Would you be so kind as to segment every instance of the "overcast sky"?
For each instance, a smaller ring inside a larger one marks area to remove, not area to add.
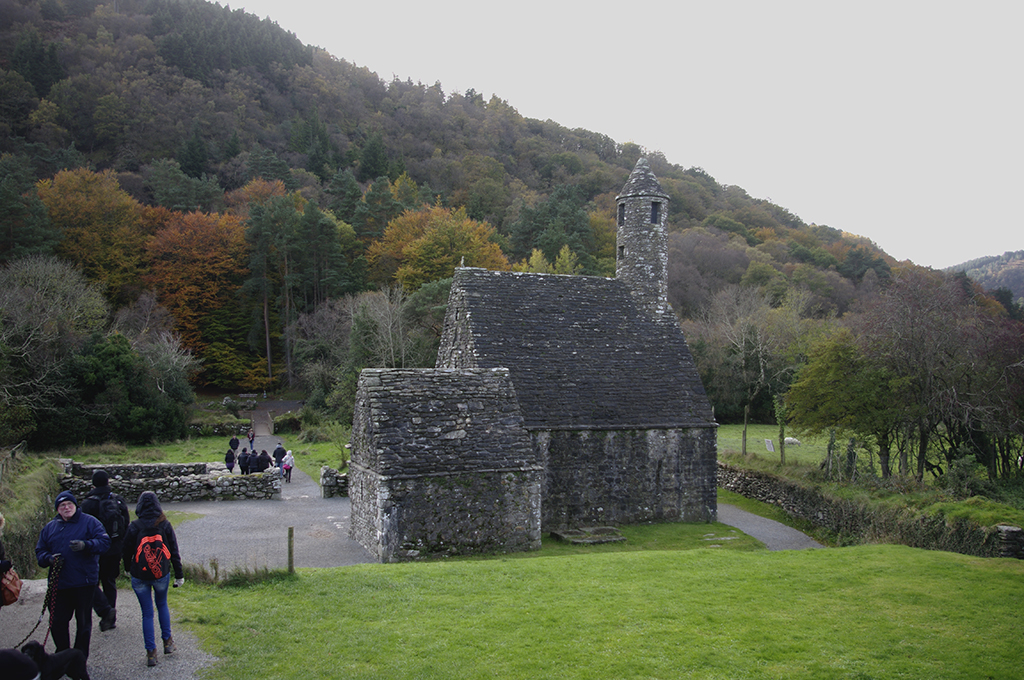
[[[248,0],[231,6],[271,19],[303,41],[377,73],[386,82],[396,76],[430,85],[439,80],[445,92],[475,91],[504,99],[523,115],[586,129],[663,152],[671,164],[702,167],[721,183],[740,186],[753,197],[770,199],[811,223],[822,224],[868,237],[895,258],[938,268],[1023,247],[1020,189],[1023,184],[1024,2],[860,1],[856,3],[686,0],[635,2],[532,0],[498,3],[440,0],[332,3],[321,0]]]

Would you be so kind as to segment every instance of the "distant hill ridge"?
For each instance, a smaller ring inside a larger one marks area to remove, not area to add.
[[[1015,300],[1021,300],[1024,296],[1024,250],[1008,251],[1001,255],[978,258],[944,269],[948,272],[963,272],[986,290],[992,290],[1003,288],[1010,290]]]

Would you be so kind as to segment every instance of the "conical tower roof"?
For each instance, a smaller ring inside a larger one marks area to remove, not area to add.
[[[616,200],[637,196],[659,197],[667,199],[670,197],[664,191],[651,169],[648,160],[642,156],[637,162],[621,192]]]

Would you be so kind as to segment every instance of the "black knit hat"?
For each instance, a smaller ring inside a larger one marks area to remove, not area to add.
[[[107,472],[101,469],[94,471],[92,478],[92,483],[94,487],[108,486],[109,481],[109,477]]]

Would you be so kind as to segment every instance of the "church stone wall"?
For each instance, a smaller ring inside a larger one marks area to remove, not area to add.
[[[542,471],[525,428],[507,369],[446,370],[424,369],[367,369],[361,373],[356,400],[348,491],[352,502],[351,535],[382,562],[407,560],[425,556],[500,552],[539,549]]]
[[[713,427],[683,429],[619,430],[544,430],[531,432],[532,438],[546,468],[542,522],[543,530],[601,524],[626,524],[656,520],[712,521],[717,520],[716,431]]]

